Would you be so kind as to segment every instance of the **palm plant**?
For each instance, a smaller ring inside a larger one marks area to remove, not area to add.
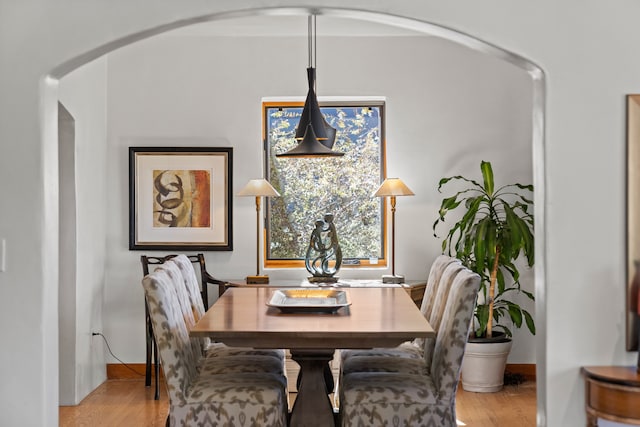
[[[520,274],[515,264],[520,255],[524,256],[529,267],[534,265],[534,249],[532,200],[522,195],[522,191],[533,192],[533,185],[512,184],[503,186],[494,191],[494,178],[491,163],[482,161],[480,166],[483,180],[482,184],[462,176],[455,176],[441,179],[438,186],[439,193],[445,184],[453,180],[466,181],[470,187],[442,200],[438,218],[433,225],[434,236],[438,237],[436,233],[436,228],[440,222],[444,223],[447,214],[459,207],[464,207],[463,217],[450,228],[446,237],[442,242],[442,251],[460,259],[464,265],[481,276],[482,280],[478,302],[474,315],[474,328],[473,335],[477,338],[492,338],[494,329],[499,329],[508,337],[512,337],[512,330],[503,321],[508,318],[516,328],[520,328],[524,321],[531,333],[535,335],[535,324],[532,315],[512,300],[511,296],[521,293],[534,301],[534,295],[522,289],[519,282]],[[507,274],[510,279],[507,283]]]

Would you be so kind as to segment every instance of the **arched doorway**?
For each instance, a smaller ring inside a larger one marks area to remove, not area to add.
[[[544,76],[541,69],[526,59],[461,33],[425,22],[398,16],[356,10],[323,8],[276,8],[272,9],[257,9],[232,13],[215,14],[175,23],[133,35],[98,48],[62,65],[52,72],[52,76],[58,78],[87,62],[120,47],[171,29],[207,20],[218,21],[248,16],[273,15],[305,15],[312,13],[323,15],[355,19],[404,28],[450,40],[473,49],[484,54],[498,58],[526,71],[531,77],[533,89],[533,104],[532,130],[534,184],[536,188],[535,200],[536,210],[536,248],[539,255],[536,267],[536,317],[538,321],[537,354],[539,406],[538,411],[544,414],[544,391],[545,351],[544,347],[545,335],[545,320],[546,306],[545,302],[544,217],[545,184],[544,179],[544,141],[543,137],[544,119]]]

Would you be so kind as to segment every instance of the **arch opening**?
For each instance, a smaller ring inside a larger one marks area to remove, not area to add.
[[[254,16],[287,15],[306,15],[311,14],[354,19],[392,26],[442,38],[470,48],[485,55],[489,55],[507,62],[525,71],[530,75],[532,82],[533,103],[531,120],[532,124],[533,181],[535,188],[534,201],[536,222],[535,227],[536,250],[535,285],[536,304],[535,309],[538,333],[536,337],[536,355],[538,394],[538,425],[544,425],[545,413],[545,377],[546,367],[545,363],[546,319],[546,249],[545,204],[546,199],[544,130],[545,122],[544,108],[545,96],[545,76],[543,70],[534,63],[518,55],[464,33],[427,22],[396,15],[361,10],[317,7],[318,8],[264,8],[211,14],[174,22],[143,31],[115,40],[76,57],[54,68],[48,76],[53,79],[60,79],[70,72],[93,60],[119,48],[162,33],[182,27],[209,21],[219,21]],[[56,118],[50,117],[43,117],[44,122]],[[45,86],[45,91],[54,89]],[[47,254],[53,258],[57,254]],[[46,162],[54,161],[47,157]]]

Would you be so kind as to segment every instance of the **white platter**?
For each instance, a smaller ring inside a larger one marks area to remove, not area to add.
[[[275,290],[267,303],[268,306],[277,308],[283,312],[288,313],[315,312],[332,313],[343,307],[351,305],[348,292],[344,290],[328,289],[285,289]]]

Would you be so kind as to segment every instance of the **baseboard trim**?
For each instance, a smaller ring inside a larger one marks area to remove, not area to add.
[[[146,365],[142,363],[136,363],[124,365],[120,364],[106,364],[107,375],[107,379],[139,379],[144,378]],[[536,364],[507,364],[505,371],[514,374],[519,374],[529,381],[536,381]],[[161,368],[160,373],[160,377],[163,381],[163,373]],[[152,371],[152,379],[153,377],[153,369]]]
[[[121,364],[107,364],[106,367],[107,379],[144,379],[145,377],[146,364],[142,363],[128,363],[127,365]],[[160,371],[160,379],[163,380],[163,373],[161,368]],[[154,373],[152,368],[152,380],[154,380]]]
[[[536,381],[536,364],[506,364],[505,372],[513,374],[519,374],[523,376],[525,380],[532,381]]]

